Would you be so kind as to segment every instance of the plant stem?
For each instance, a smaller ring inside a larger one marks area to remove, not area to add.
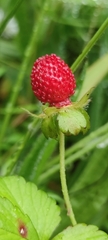
[[[59,142],[60,150],[60,174],[61,182],[62,190],[64,198],[64,200],[66,205],[67,211],[67,213],[70,219],[73,226],[77,224],[77,222],[76,222],[72,207],[70,201],[68,192],[66,180],[65,167],[65,156],[64,158],[65,154],[65,137],[63,133],[61,131],[60,134]]]
[[[96,33],[88,43],[86,46],[83,51],[78,57],[71,67],[72,71],[75,72],[75,71],[79,66],[80,64],[86,56],[91,49],[95,44],[99,38],[100,38],[102,34],[108,26],[108,18],[107,18]]]

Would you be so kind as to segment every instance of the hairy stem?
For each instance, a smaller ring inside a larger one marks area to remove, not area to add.
[[[74,214],[70,201],[68,192],[66,180],[65,167],[65,137],[63,133],[61,131],[60,134],[59,142],[60,150],[60,176],[62,189],[63,195],[67,210],[67,213],[70,219],[73,226],[77,224]]]

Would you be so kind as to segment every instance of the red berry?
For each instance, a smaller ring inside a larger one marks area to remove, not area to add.
[[[59,107],[68,105],[71,103],[69,97],[74,94],[74,90],[76,86],[76,82],[73,74],[67,64],[59,57],[54,54],[50,54],[52,55],[46,55],[37,59],[34,64],[32,69],[31,76],[31,81],[32,89],[36,97],[43,103],[49,103],[50,106],[54,106]]]

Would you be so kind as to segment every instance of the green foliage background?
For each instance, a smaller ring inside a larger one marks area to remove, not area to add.
[[[16,2],[13,0],[1,0],[0,13],[1,26],[0,53],[0,176],[17,174],[22,176],[26,179],[36,183],[39,188],[43,189],[57,201],[61,208],[62,221],[61,225],[56,231],[60,231],[70,224],[68,217],[66,217],[66,211],[62,197],[59,174],[58,142],[54,140],[45,138],[41,132],[39,121],[31,118],[21,109],[23,107],[36,114],[41,111],[41,105],[32,94],[30,82],[30,74],[33,63],[37,58],[45,54],[55,53],[65,60],[71,66],[86,45],[104,21],[108,15],[108,0],[99,0],[95,1],[91,0],[80,1],[66,0],[37,0],[17,0]],[[77,100],[82,94],[87,91],[88,86],[96,86],[92,96],[92,101],[87,111],[89,112],[91,121],[91,127],[88,133],[84,137],[81,133],[78,137],[66,137],[66,168],[68,186],[73,205],[77,221],[96,225],[103,230],[108,232],[108,151],[108,54],[108,28],[89,53],[76,71],[75,76],[77,80],[77,88],[73,101]]]

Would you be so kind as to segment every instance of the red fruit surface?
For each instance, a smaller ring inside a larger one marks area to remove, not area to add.
[[[66,63],[59,57],[54,54],[50,54],[52,55],[46,55],[39,58],[35,61],[32,69],[31,76],[31,81],[32,89],[36,97],[43,103],[49,103],[50,106],[54,106],[59,107],[69,105],[71,102],[69,98],[70,96],[74,94],[76,85],[76,82],[74,76],[72,72]]]

